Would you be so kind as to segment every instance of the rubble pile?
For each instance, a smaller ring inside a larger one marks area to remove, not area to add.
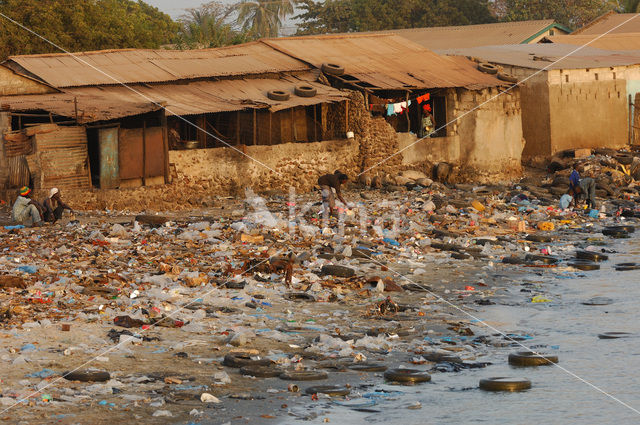
[[[0,228],[4,248],[0,254],[0,332],[4,341],[0,356],[4,369],[0,405],[13,408],[3,413],[3,421],[31,421],[44,417],[86,422],[88,416],[148,420],[155,417],[186,421],[192,418],[273,417],[273,411],[303,417],[295,404],[308,404],[323,392],[355,401],[365,398],[366,383],[382,381],[382,375],[364,372],[409,365],[421,371],[386,374],[418,379],[428,371],[440,374],[489,365],[478,360],[509,343],[455,309],[459,306],[474,307],[496,303],[506,286],[513,285],[532,270],[566,275],[590,269],[591,260],[575,258],[578,248],[587,259],[600,255],[607,237],[627,237],[633,226],[605,227],[638,214],[635,193],[604,202],[601,211],[559,210],[551,193],[526,184],[482,186],[460,184],[446,186],[422,174],[405,172],[386,190],[347,191],[345,196],[356,203],[355,208],[341,211],[341,219],[323,223],[316,197],[302,197],[293,203],[285,196],[260,197],[248,190],[244,200],[217,199],[220,209],[161,215],[132,215],[91,212],[79,214],[76,220],[34,229],[7,226]],[[306,380],[329,380],[332,384],[351,385],[313,390],[310,394],[299,390]],[[548,303],[544,287],[527,285],[527,302]]]
[[[640,152],[622,150],[618,151],[611,149],[597,149],[593,151],[589,149],[581,149],[561,153],[552,158],[548,166],[549,171],[553,173],[550,178],[546,179],[541,186],[552,195],[559,196],[567,192],[569,185],[569,175],[573,169],[577,170],[581,177],[591,177],[595,179],[597,186],[597,195],[606,198],[626,198],[637,195],[640,187]]]

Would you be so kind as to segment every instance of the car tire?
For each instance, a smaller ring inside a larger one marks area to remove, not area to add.
[[[247,366],[268,366],[273,364],[273,361],[266,359],[252,359],[248,354],[242,353],[228,353],[224,358],[222,364],[228,367],[239,368]]]
[[[608,260],[608,256],[604,254],[595,252],[587,251],[577,251],[576,254],[576,258],[582,260],[594,261],[595,262],[604,261]]]
[[[348,368],[355,371],[366,372],[383,372],[387,370],[387,366],[383,364],[371,363],[355,363],[348,366]]]
[[[319,380],[323,380],[328,378],[328,374],[324,372],[318,371],[285,371],[279,375],[279,378],[284,380],[303,381]]]
[[[521,379],[505,377],[493,377],[491,378],[481,379],[479,383],[479,388],[488,391],[519,391],[526,390],[531,388],[531,381],[525,379]]]
[[[280,90],[272,90],[268,92],[267,93],[267,97],[272,100],[279,101],[286,101],[290,99],[290,94],[284,91]]]
[[[558,357],[554,355],[539,354],[532,352],[523,351],[509,354],[508,359],[509,364],[516,366],[535,366],[550,365],[558,362]]]
[[[311,395],[320,393],[325,394],[332,397],[341,396],[345,396],[350,394],[350,389],[343,386],[337,385],[323,385],[319,386],[313,386],[306,389],[304,393]]]
[[[317,89],[309,85],[301,85],[295,87],[294,92],[297,96],[301,97],[310,98],[316,96],[317,93]]]
[[[418,370],[412,369],[397,368],[385,371],[384,376],[386,380],[394,382],[411,383],[417,383],[428,382],[431,380],[431,376],[426,372]]]
[[[480,63],[477,65],[477,69],[482,72],[493,75],[498,74],[498,68],[494,65],[489,63],[483,62],[484,63]]]
[[[323,63],[321,66],[321,70],[324,74],[338,76],[343,75],[345,72],[345,68],[337,64],[331,63]]]

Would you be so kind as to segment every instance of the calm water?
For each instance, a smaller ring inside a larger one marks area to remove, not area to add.
[[[380,412],[360,412],[321,401],[314,410],[319,415],[315,419],[303,421],[294,418],[278,420],[279,423],[315,423],[351,424],[377,423],[396,424],[533,424],[546,422],[552,424],[640,424],[640,415],[557,367],[515,368],[508,365],[507,356],[517,348],[506,347],[493,350],[477,361],[490,361],[495,363],[487,368],[453,373],[433,373],[433,382],[413,387],[404,387],[381,384],[382,378],[371,378],[370,382],[379,384],[372,388],[404,392],[395,399],[382,401],[370,407]],[[640,302],[640,271],[617,272],[612,268],[615,263],[639,261],[640,241],[637,233],[632,239],[611,241],[609,247],[618,250],[620,254],[612,254],[599,271],[582,272],[586,277],[560,279],[549,273],[529,278],[542,283],[546,294],[554,301],[549,304],[532,304],[526,302],[528,294],[520,293],[521,285],[515,285],[509,289],[514,306],[497,305],[482,307],[477,317],[495,324],[502,331],[519,330],[534,335],[534,339],[522,343],[528,346],[548,345],[543,351],[558,355],[561,366],[608,393],[640,411],[640,338],[601,340],[596,337],[598,333],[613,331],[640,332],[638,309]],[[532,381],[533,389],[518,393],[487,393],[476,388],[481,378],[492,376],[526,377]],[[603,296],[613,299],[613,304],[605,306],[587,306],[580,303],[595,296]],[[422,409],[412,410],[406,407],[415,402],[421,403]]]

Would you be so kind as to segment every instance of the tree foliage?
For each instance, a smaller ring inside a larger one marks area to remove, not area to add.
[[[295,6],[300,0],[240,0],[234,7],[238,14],[238,20],[242,25],[242,29],[257,38],[266,37],[278,37],[283,21],[288,16],[294,13]]]
[[[571,28],[579,28],[604,13],[615,8],[618,3],[606,0],[495,0],[494,5],[496,14],[503,20],[508,21],[536,20],[541,19],[552,19]],[[633,3],[633,1],[627,1],[627,3]]]
[[[120,48],[157,48],[162,45],[173,41],[179,27],[171,18],[143,1],[118,0],[0,0],[0,12],[46,39],[69,51],[81,51]],[[44,40],[0,16],[0,60],[12,55],[55,52],[61,51]]]
[[[178,34],[177,46],[182,49],[211,48],[234,44],[239,44],[250,40],[250,36],[248,32],[236,29],[232,23],[231,16],[234,11],[234,6],[225,5],[216,0],[202,5],[198,8],[187,9],[187,13],[180,18],[181,29]]]
[[[495,18],[491,13],[489,7],[489,0],[327,0],[321,1],[303,0],[299,3],[301,12],[296,18],[301,20],[298,33],[303,34],[373,31],[390,29],[456,25],[465,25],[495,22]]]

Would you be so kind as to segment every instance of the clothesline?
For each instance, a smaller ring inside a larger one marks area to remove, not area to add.
[[[428,102],[431,98],[429,93],[419,96],[414,99],[405,100],[401,102],[385,104],[385,111],[387,116],[398,115],[403,114],[406,110],[414,101],[420,104]],[[427,111],[431,112],[431,106],[427,104],[424,106]],[[373,109],[373,104],[370,105],[370,110]]]

